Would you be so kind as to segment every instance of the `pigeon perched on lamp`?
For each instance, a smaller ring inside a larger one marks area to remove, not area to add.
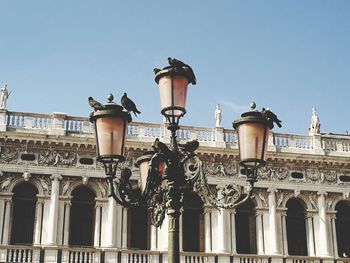
[[[91,97],[89,97],[88,99],[89,105],[95,110],[93,111],[101,110],[105,108],[106,107],[99,102],[95,100]]]
[[[168,57],[168,62],[170,66],[178,70],[183,70],[181,71],[185,72],[189,79],[189,83],[192,83],[194,86],[196,83],[196,78],[194,73],[191,67],[190,66],[175,58]]]
[[[274,123],[280,128],[282,127],[281,122],[275,114],[268,108],[267,109],[263,108],[261,113],[264,118],[268,121],[271,130],[274,126],[273,122]]]
[[[130,113],[132,111],[135,115],[137,118],[137,114],[141,114],[141,113],[137,108],[135,104],[131,99],[127,97],[127,93],[123,93],[125,94],[121,97],[121,103],[124,108]]]

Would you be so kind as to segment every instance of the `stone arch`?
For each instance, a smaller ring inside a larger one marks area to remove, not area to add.
[[[102,192],[98,184],[94,182],[88,182],[87,184],[83,184],[82,181],[73,181],[69,186],[67,190],[65,195],[68,196],[72,196],[72,192],[78,187],[82,186],[86,186],[87,187],[95,193],[96,197],[96,198],[100,198],[104,197]]]
[[[340,195],[336,197],[333,201],[330,207],[329,206],[329,210],[333,211],[337,210],[335,208],[338,203],[342,201],[346,201],[350,202],[350,198],[344,198],[344,196],[342,195]]]
[[[287,204],[290,199],[295,199],[299,201],[300,201],[303,206],[305,210],[306,211],[310,209],[313,209],[311,205],[311,202],[307,199],[305,195],[301,194],[297,195],[297,196],[293,193],[287,194],[283,201],[281,205],[282,208],[287,208]]]
[[[31,183],[38,191],[38,195],[44,195],[46,191],[45,190],[42,184],[37,177],[31,178],[27,181],[21,176],[19,177],[13,177],[13,178],[10,182],[7,188],[7,191],[11,193],[16,186],[22,183],[27,182]],[[11,176],[7,177],[10,178]]]
[[[247,201],[249,200],[254,203],[255,207],[266,207],[266,206],[259,196],[255,191],[254,194],[253,192],[251,198],[247,200]],[[267,203],[266,203],[268,207],[268,196],[265,197]]]

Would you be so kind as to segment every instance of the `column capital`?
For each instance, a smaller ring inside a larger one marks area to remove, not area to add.
[[[58,181],[62,180],[63,177],[59,174],[52,174],[50,177],[50,179],[54,181]]]
[[[267,192],[271,194],[274,193],[278,193],[278,189],[274,187],[271,187],[267,189]]]
[[[305,219],[309,218],[313,218],[314,216],[317,212],[318,211],[310,210],[306,210],[305,215]]]
[[[328,195],[327,191],[323,190],[319,190],[321,191],[317,191],[317,195],[320,196],[327,196]]]

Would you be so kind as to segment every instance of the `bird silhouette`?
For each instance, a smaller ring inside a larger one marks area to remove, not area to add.
[[[196,83],[196,78],[194,73],[191,67],[190,66],[175,58],[168,57],[168,62],[170,66],[176,69],[181,70],[185,72],[189,79],[189,83],[192,83],[194,86]]]
[[[199,146],[199,142],[196,140],[191,140],[193,141],[189,141],[184,144],[179,144],[180,149],[182,149],[182,150],[187,152],[192,153],[197,150]]]
[[[140,114],[142,113],[137,109],[137,108],[135,104],[131,99],[127,97],[127,93],[123,93],[125,94],[121,97],[121,103],[124,108],[130,113],[132,111],[137,118],[137,113]]]
[[[270,129],[272,129],[274,126],[273,122],[274,123],[280,128],[282,127],[281,122],[276,115],[271,110],[267,108],[268,109],[263,108],[261,113],[264,119],[265,118],[269,124]]]
[[[91,97],[89,97],[88,100],[89,104],[94,110],[95,111],[100,110],[105,108],[105,106],[101,104],[101,103],[95,100]]]
[[[170,158],[174,157],[174,153],[169,149],[167,145],[161,142],[160,141],[158,137],[151,146],[158,152],[169,158]]]
[[[162,70],[158,68],[154,68],[153,70],[155,74],[156,74]]]

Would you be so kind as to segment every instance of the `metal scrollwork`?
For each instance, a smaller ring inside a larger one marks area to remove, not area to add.
[[[130,178],[132,173],[130,169],[126,167],[121,171],[121,175],[119,180],[115,180],[115,174],[118,164],[104,164],[109,185],[109,192],[108,196],[112,196],[118,203],[124,206],[143,206],[147,207],[150,214],[151,224],[158,227],[162,224],[166,213],[170,216],[179,212],[183,205],[183,199],[185,191],[193,191],[197,193],[204,203],[210,204],[218,208],[233,208],[244,202],[251,197],[254,183],[257,176],[256,171],[245,170],[249,184],[245,186],[237,184],[231,184],[224,186],[218,186],[215,190],[210,187],[204,171],[204,165],[195,152],[199,145],[198,141],[194,140],[183,144],[177,144],[174,136],[172,140],[170,147],[156,139],[152,146],[153,150],[148,151],[140,160],[147,160],[148,164],[148,172],[147,176],[141,184],[142,189],[131,183]],[[163,169],[160,168],[160,163],[164,165]]]

